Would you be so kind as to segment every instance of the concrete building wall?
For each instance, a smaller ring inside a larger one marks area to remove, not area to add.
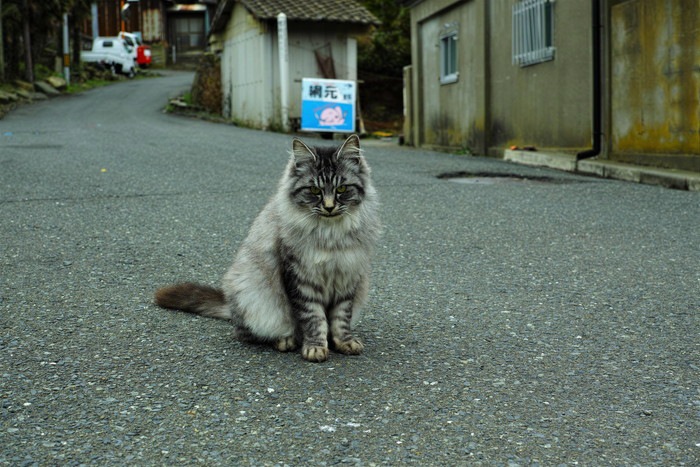
[[[619,161],[700,170],[700,3],[696,0],[674,0],[654,1],[628,0],[614,2],[610,9],[610,85],[611,158]]]
[[[473,46],[483,41],[482,2],[472,1],[460,6],[447,9],[423,21],[421,25],[418,39],[423,61],[421,65],[423,100],[420,117],[422,125],[422,139],[427,145],[464,148],[478,153],[483,150],[484,125],[483,112],[484,77],[483,56],[483,48]],[[451,28],[456,30],[457,67],[458,73],[457,81],[445,84],[440,82],[440,39],[444,34],[449,33]]]
[[[599,118],[601,133],[601,158],[644,165],[700,171],[700,2],[693,0],[571,0],[551,2],[553,26],[552,33],[553,59],[526,66],[513,64],[513,6],[526,4],[518,0],[417,0],[411,4],[411,33],[412,41],[411,88],[407,119],[411,124],[407,139],[408,144],[446,147],[499,156],[510,146],[533,146],[542,151],[577,153],[593,146],[594,121]],[[448,85],[439,82],[439,39],[450,26],[458,30],[458,57],[459,79]],[[600,41],[600,115],[594,115],[594,33]],[[600,5],[600,18],[593,19],[593,5]]]
[[[558,1],[553,4],[553,33],[554,59],[524,67],[512,64],[512,8],[517,0],[491,0],[489,16],[489,109],[490,113],[489,144],[493,155],[502,154],[503,149],[512,145],[575,151],[590,147],[592,143],[592,17],[590,0],[574,0]]]
[[[441,1],[420,3],[412,9],[412,57],[413,61],[412,118],[414,129],[409,141],[413,144],[443,148],[457,148],[482,154],[485,149],[485,84],[486,74],[484,40],[484,2],[479,0],[456,2]],[[440,79],[440,39],[453,31],[457,34],[456,44],[458,77],[454,82],[442,83]]]
[[[410,144],[466,149],[475,153],[501,155],[503,149],[511,145],[553,148],[575,151],[590,147],[592,139],[592,102],[591,3],[587,0],[570,0],[554,3],[553,45],[556,49],[554,60],[523,67],[512,64],[512,7],[518,0],[435,0],[415,3],[412,7],[412,113],[409,117],[414,124],[409,139]],[[449,25],[457,25],[459,81],[442,85],[439,80],[439,39]]]

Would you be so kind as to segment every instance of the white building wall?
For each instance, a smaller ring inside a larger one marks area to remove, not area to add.
[[[329,45],[334,62],[336,79],[356,79],[357,73],[356,53],[354,64],[348,63],[347,47],[350,40],[347,31],[323,25],[315,25],[313,30],[303,25],[291,23],[289,27],[289,52],[290,74],[290,117],[297,118],[301,116],[301,78],[319,78],[323,77],[315,56],[315,50]]]
[[[241,5],[237,3],[226,30],[222,58],[222,81],[224,105],[224,114],[235,122],[248,126],[266,129],[271,125],[273,101],[270,76],[272,72],[271,68],[272,47],[265,27],[254,19]]]
[[[280,114],[280,93],[277,26],[276,21],[262,24],[238,3],[234,7],[224,35],[224,44],[221,63],[223,103],[223,115],[243,125],[259,128],[281,127]],[[316,23],[309,24],[290,22],[288,26],[289,66],[289,117],[295,119],[301,117],[301,79],[311,77],[323,77],[315,57],[315,50],[330,45],[337,79],[357,79],[357,46],[352,29]]]

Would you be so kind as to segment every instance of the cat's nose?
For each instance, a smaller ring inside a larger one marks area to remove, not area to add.
[[[323,201],[322,203],[323,207],[328,213],[332,212],[335,206],[335,201],[332,196],[327,195],[323,197]]]

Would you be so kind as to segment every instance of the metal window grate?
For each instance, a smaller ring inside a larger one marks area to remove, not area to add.
[[[554,59],[554,50],[552,43],[553,20],[552,9],[554,0],[523,0],[513,5],[512,28],[512,39],[513,63],[522,67]]]

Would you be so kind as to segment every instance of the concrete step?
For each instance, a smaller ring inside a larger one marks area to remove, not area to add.
[[[526,165],[548,167],[561,170],[608,178],[662,186],[670,188],[700,192],[700,173],[670,169],[665,169],[627,164],[594,158],[577,161],[575,155],[563,153],[517,150],[506,149],[504,153],[504,160],[510,161]]]

